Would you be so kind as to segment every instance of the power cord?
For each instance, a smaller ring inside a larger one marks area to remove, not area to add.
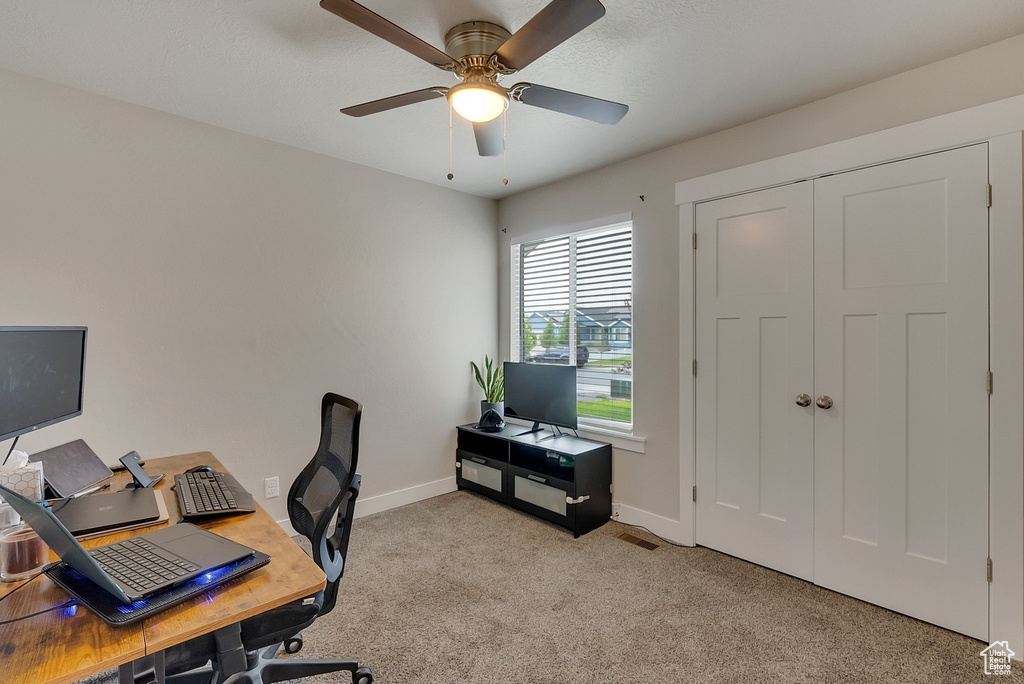
[[[3,596],[0,596],[0,601],[2,601],[33,581],[43,573],[40,573],[23,582],[9,592]]]
[[[78,604],[78,599],[71,598],[66,601],[57,605],[46,608],[27,615],[23,615],[19,617],[13,617],[0,621],[0,626],[9,625],[12,623],[20,623],[25,619],[63,608]],[[27,580],[0,597],[0,602],[23,587],[28,587],[36,578],[40,578],[44,574],[41,572]]]
[[[16,446],[21,435],[17,435],[14,439],[6,456],[2,464],[1,465],[5,465]]]
[[[77,598],[71,598],[61,604],[20,617],[8,620],[0,621],[0,626],[10,624],[48,613],[55,610],[62,609],[77,604]]]

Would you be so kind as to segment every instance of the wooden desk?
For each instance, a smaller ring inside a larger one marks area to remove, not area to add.
[[[316,592],[326,586],[325,574],[259,505],[253,514],[226,517],[201,524],[203,528],[271,555],[271,563],[233,581],[137,623],[118,627],[110,626],[83,606],[76,606],[72,615],[57,610],[0,627],[0,682],[7,684],[69,683],[159,651]],[[0,602],[0,622],[57,606],[70,596],[44,576],[22,583],[0,583],[0,597],[18,589],[16,593]],[[209,451],[147,460],[146,472],[168,474],[157,486],[164,494],[172,525],[180,518],[176,494],[169,490],[175,474],[202,463],[221,471],[226,470]],[[83,542],[83,546],[91,548],[161,528],[163,524],[115,534]],[[124,471],[113,476],[111,491],[116,491],[132,478]]]

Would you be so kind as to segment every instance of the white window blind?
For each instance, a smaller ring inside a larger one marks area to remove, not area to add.
[[[513,245],[511,257],[512,279],[511,297],[513,361],[577,365],[579,423],[627,430],[632,423],[632,350],[633,344],[632,295],[632,224],[627,222],[596,229]]]

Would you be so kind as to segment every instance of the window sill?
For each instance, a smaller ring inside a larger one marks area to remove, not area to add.
[[[629,451],[637,453],[645,453],[646,443],[646,438],[640,437],[614,430],[607,429],[597,426],[587,426],[581,425],[576,431],[582,436],[596,440],[608,442],[615,448]]]

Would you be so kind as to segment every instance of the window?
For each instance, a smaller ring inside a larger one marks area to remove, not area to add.
[[[512,347],[514,361],[557,364],[575,364],[578,368],[577,402],[580,424],[628,430],[632,423],[632,224],[628,222],[591,230],[513,245],[511,257],[512,273]]]

